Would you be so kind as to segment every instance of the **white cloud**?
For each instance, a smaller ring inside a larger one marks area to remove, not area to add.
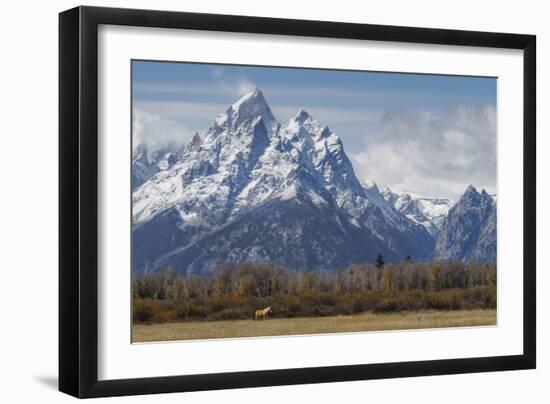
[[[139,144],[146,144],[152,150],[154,150],[169,146],[178,148],[189,142],[192,137],[194,132],[185,126],[177,122],[155,114],[138,109],[134,109],[133,114],[133,146],[134,152]]]
[[[255,89],[256,88],[255,84],[248,80],[244,78],[241,78],[237,80],[237,90],[239,94],[240,95],[251,91]]]
[[[235,100],[244,94],[253,90],[256,88],[256,85],[244,76],[236,76],[229,74],[223,69],[218,69],[213,71],[213,76],[215,79],[218,87],[222,92],[235,98]]]
[[[440,117],[428,112],[397,111],[387,112],[382,120],[380,132],[366,135],[364,149],[349,153],[358,176],[363,179],[374,179],[381,185],[400,190],[407,189],[430,195],[457,198],[470,183],[491,192],[496,192],[496,111],[494,106],[460,106],[446,116]]]

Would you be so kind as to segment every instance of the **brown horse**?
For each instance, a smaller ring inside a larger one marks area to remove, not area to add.
[[[264,309],[259,309],[255,311],[255,320],[262,319],[266,319],[268,315],[268,314],[272,312],[271,306],[268,307]]]

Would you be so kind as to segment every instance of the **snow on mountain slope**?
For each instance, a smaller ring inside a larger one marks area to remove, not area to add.
[[[214,125],[199,142],[185,151],[178,162],[169,170],[158,173],[136,191],[133,196],[134,210],[134,223],[138,225],[147,221],[166,210],[177,206],[182,217],[193,215],[205,221],[205,225],[214,225],[225,219],[231,213],[232,203],[246,184],[252,170],[265,150],[270,144],[273,131],[278,128],[261,92],[257,91],[245,95],[242,99],[229,107],[225,113],[218,116]]]
[[[196,136],[169,167],[156,173],[133,192],[134,252],[134,271],[150,271],[169,264],[182,272],[210,272],[222,261],[270,260],[295,269],[305,266],[320,270],[328,270],[371,260],[380,252],[389,260],[400,260],[409,254],[417,259],[427,259],[431,254],[435,241],[425,228],[410,220],[386,201],[376,186],[364,189],[358,181],[340,138],[326,126],[322,126],[303,109],[283,127],[276,121],[261,91],[257,89],[246,94],[216,118],[214,125],[202,137]],[[296,218],[294,225],[287,221],[285,215]],[[303,256],[295,257],[299,250]]]
[[[132,189],[135,189],[147,181],[157,173],[160,171],[166,170],[176,163],[179,158],[179,151],[174,151],[165,148],[163,149],[149,150],[145,144],[141,144],[137,146],[132,159]]]
[[[442,223],[453,203],[453,201],[447,198],[421,196],[416,193],[411,191],[393,192],[390,188],[386,187],[383,192],[384,199],[394,206],[398,210],[411,220],[423,226],[435,237],[441,228]]]

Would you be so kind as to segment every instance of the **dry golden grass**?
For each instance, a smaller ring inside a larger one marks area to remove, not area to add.
[[[475,310],[441,311],[429,310],[420,312],[405,312],[381,314],[375,314],[368,312],[356,315],[325,317],[297,318],[283,318],[254,321],[250,320],[187,322],[156,324],[136,324],[133,328],[133,342],[143,342],[202,339],[267,336],[333,333],[340,332],[350,332],[433,328],[496,325],[496,310]]]

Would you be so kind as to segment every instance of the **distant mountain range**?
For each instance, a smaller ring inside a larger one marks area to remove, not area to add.
[[[392,192],[388,187],[383,192],[384,199],[390,203],[398,210],[408,218],[413,221],[424,226],[432,236],[437,237],[449,210],[453,206],[453,201],[447,198],[441,198],[421,196],[411,191],[404,191],[397,193]]]
[[[326,126],[321,125],[303,109],[285,124],[277,122],[261,91],[257,89],[245,95],[216,118],[215,123],[202,137],[197,134],[187,146],[177,150],[148,150],[147,145],[139,145],[133,153],[133,271],[147,273],[170,265],[182,273],[208,274],[224,262],[270,261],[292,269],[336,270],[354,264],[373,262],[379,253],[388,262],[400,261],[409,255],[413,260],[449,259],[495,260],[496,255],[496,202],[483,190],[480,194],[471,186],[455,206],[449,199],[421,197],[411,192],[395,193],[386,188],[382,193],[374,183],[360,184],[340,138]]]

